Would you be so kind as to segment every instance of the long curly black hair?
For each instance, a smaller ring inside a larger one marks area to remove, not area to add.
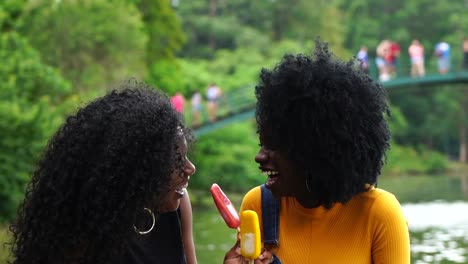
[[[111,263],[122,253],[129,236],[134,235],[133,227],[137,217],[143,213],[143,208],[148,207],[157,213],[163,197],[168,193],[171,174],[179,165],[180,157],[177,148],[182,129],[184,135],[190,143],[193,138],[191,132],[185,128],[181,117],[173,108],[167,96],[136,80],[130,80],[121,87],[94,101],[67,118],[63,125],[50,141],[28,187],[25,199],[19,210],[18,220],[9,228],[13,234],[13,264],[40,263],[56,264],[61,263]]]
[[[335,202],[345,203],[358,193],[364,191],[365,184],[375,184],[385,159],[385,153],[389,145],[390,134],[385,117],[390,114],[386,101],[386,95],[382,86],[360,70],[355,58],[348,62],[341,61],[330,52],[327,44],[317,39],[313,55],[285,55],[280,63],[272,70],[262,69],[259,83],[256,87],[256,118],[260,135],[274,148],[285,152],[293,163],[304,172],[304,182],[308,178],[312,198],[329,209]]]

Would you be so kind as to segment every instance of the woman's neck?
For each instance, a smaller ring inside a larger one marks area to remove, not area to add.
[[[304,196],[297,196],[295,197],[299,204],[305,208],[316,208],[320,206],[320,204],[318,201],[314,200],[313,201],[310,197]]]

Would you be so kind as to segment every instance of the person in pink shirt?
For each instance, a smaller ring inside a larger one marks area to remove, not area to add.
[[[425,75],[424,56],[424,48],[422,44],[416,39],[414,39],[408,49],[409,55],[411,59],[411,76],[414,77],[422,77]]]
[[[173,106],[177,112],[182,113],[184,112],[184,108],[185,100],[184,96],[179,92],[178,92],[173,96],[171,97],[171,101],[173,105]]]
[[[463,65],[465,66],[463,66],[465,70],[468,70],[468,37],[466,37],[463,42],[462,48],[463,52]]]

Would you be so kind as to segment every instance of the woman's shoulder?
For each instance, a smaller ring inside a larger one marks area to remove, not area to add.
[[[261,188],[260,186],[256,186],[248,191],[244,196],[242,202],[242,210],[248,209],[252,209],[258,207],[260,207],[259,206],[261,202]]]
[[[256,186],[252,188],[246,193],[245,197],[246,196],[257,196],[261,194],[261,186]]]
[[[371,188],[369,188],[369,190],[357,194],[358,197],[365,197],[369,199],[380,199],[382,196],[383,198],[390,197],[396,197],[392,193],[386,190],[379,188],[371,186]]]
[[[379,215],[383,218],[387,218],[393,216],[399,218],[403,216],[401,207],[400,203],[395,195],[390,192],[379,188],[375,188],[371,190],[360,194],[359,196],[365,200],[368,204],[372,215],[379,216]]]
[[[398,200],[394,194],[390,192],[380,188],[372,188],[371,190],[358,194],[358,198],[359,197],[363,199],[368,200],[371,202],[379,204],[380,203],[395,202],[399,204]]]

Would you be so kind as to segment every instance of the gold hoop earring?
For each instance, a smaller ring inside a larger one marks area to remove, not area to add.
[[[135,225],[133,226],[136,233],[141,234],[139,235],[144,235],[150,233],[153,229],[155,227],[155,223],[156,221],[154,213],[148,208],[145,207],[144,210],[148,212],[151,215],[152,219],[152,223],[151,227],[147,230],[143,231],[139,230],[138,229]]]

